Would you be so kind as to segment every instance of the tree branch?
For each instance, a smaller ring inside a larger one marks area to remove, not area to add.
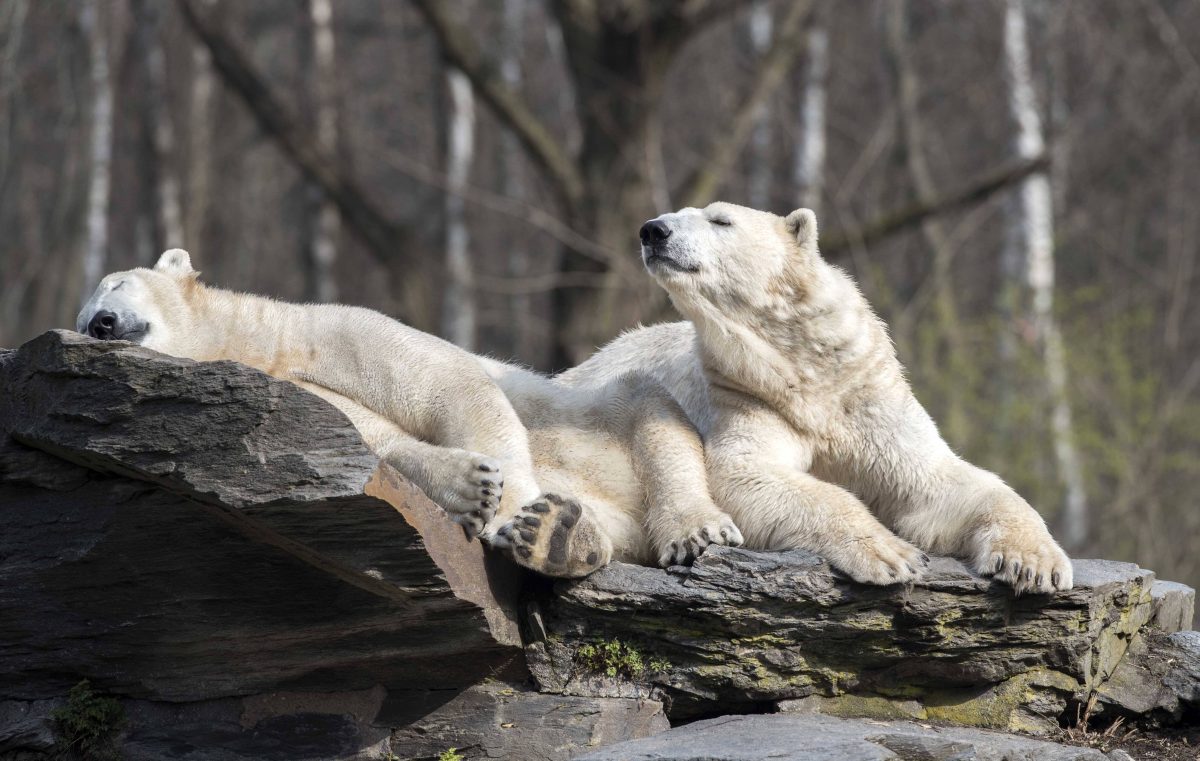
[[[468,32],[452,20],[446,4],[437,0],[413,0],[430,26],[447,61],[466,75],[477,93],[524,145],[537,165],[548,175],[571,209],[577,209],[584,196],[584,180],[575,161],[520,96],[504,83],[497,69],[486,61]]]
[[[925,202],[918,201],[897,211],[886,213],[855,230],[838,232],[823,239],[820,246],[822,253],[827,255],[839,253],[852,246],[867,247],[883,239],[919,224],[932,217],[946,214],[985,201],[994,194],[1025,179],[1031,175],[1049,169],[1049,156],[1043,155],[1033,159],[1010,164],[979,178],[974,182],[956,191]]]
[[[812,9],[812,0],[797,0],[788,5],[788,11],[779,27],[776,37],[770,49],[760,62],[752,78],[752,89],[736,112],[730,128],[715,133],[708,153],[710,158],[688,178],[675,196],[682,198],[684,206],[702,206],[711,201],[746,143],[762,106],[780,85],[805,44],[804,23]]]
[[[388,218],[355,179],[346,174],[341,164],[325,151],[310,132],[273,93],[253,64],[216,20],[198,10],[194,0],[177,0],[187,24],[208,49],[214,67],[224,82],[246,105],[263,131],[272,138],[308,179],[315,183],[337,207],[349,229],[353,230],[376,258],[391,267],[406,250],[411,234],[406,227]]]

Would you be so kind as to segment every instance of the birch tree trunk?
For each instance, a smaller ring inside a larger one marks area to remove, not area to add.
[[[202,42],[192,42],[192,68],[189,98],[187,183],[188,187],[184,234],[189,246],[202,250],[204,228],[209,205],[211,183],[214,75],[209,51]]]
[[[500,59],[501,75],[506,85],[514,91],[519,91],[522,80],[520,52],[523,46],[527,9],[525,0],[504,0]],[[532,362],[536,354],[537,335],[534,327],[533,300],[528,292],[517,292],[508,299],[512,331],[512,354],[523,362]],[[523,199],[526,191],[519,143],[511,129],[505,129],[500,137],[501,151],[501,191],[504,196],[517,200]],[[529,277],[531,273],[531,261],[527,238],[521,237],[509,253],[508,274],[514,281]]]
[[[769,208],[773,165],[770,153],[771,144],[770,123],[771,109],[769,100],[759,105],[749,143],[748,201],[751,207],[765,210]],[[751,47],[759,59],[766,54],[771,43],[773,22],[771,7],[764,0],[759,0],[750,12],[748,28]]]
[[[89,45],[90,77],[92,89],[92,103],[89,163],[89,186],[83,254],[82,300],[88,298],[103,275],[107,264],[108,232],[108,214],[111,186],[112,131],[113,123],[113,91],[108,58],[108,36],[100,14],[102,3],[98,0],[85,0],[81,12],[81,25]]]
[[[446,75],[449,99],[447,159],[447,192],[445,196],[446,253],[447,285],[443,303],[442,333],[446,338],[464,349],[473,350],[475,346],[477,314],[474,287],[474,272],[469,251],[469,232],[465,216],[464,197],[474,154],[475,112],[474,98],[470,82],[464,74],[456,69],[448,69]]]
[[[336,92],[335,38],[333,28],[333,9],[331,0],[310,0],[309,9],[312,26],[312,45],[315,62],[316,124],[317,141],[327,153],[337,154],[338,126]],[[340,228],[340,217],[335,205],[320,193],[316,224],[309,243],[308,257],[309,297],[319,302],[337,301],[338,291],[334,269],[337,253],[337,241]]]
[[[824,169],[826,149],[826,83],[828,68],[828,33],[824,17],[824,10],[821,6],[813,15],[807,35],[807,64],[804,68],[804,76],[799,119],[802,134],[797,144],[793,178],[799,205],[811,209],[820,217],[821,200],[824,190]]]
[[[1068,380],[1062,339],[1054,313],[1055,268],[1053,242],[1053,202],[1049,175],[1043,171],[1030,175],[1019,185],[1013,223],[1014,233],[1009,240],[1012,250],[1005,255],[1010,263],[1020,262],[1024,284],[1030,295],[1028,319],[1040,348],[1051,409],[1051,427],[1058,470],[1066,493],[1062,538],[1068,548],[1079,548],[1089,533],[1087,501],[1081,464],[1074,440],[1068,393]],[[1032,159],[1045,153],[1046,148],[1032,80],[1024,0],[1006,0],[1005,29],[1005,58],[1010,90],[1009,97],[1010,111],[1016,126],[1015,150],[1019,158]]]
[[[156,247],[160,250],[185,246],[179,178],[175,167],[176,139],[168,96],[165,57],[160,29],[161,16],[158,2],[143,0],[134,5],[137,21],[139,45],[147,78],[147,97],[143,99],[146,110],[146,125],[152,141],[156,201],[155,209]]]

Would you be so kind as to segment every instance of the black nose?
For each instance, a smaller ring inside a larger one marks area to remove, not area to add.
[[[118,319],[116,314],[107,310],[101,310],[94,315],[89,322],[87,328],[88,335],[101,340],[109,340],[114,338],[116,333]]]
[[[664,222],[657,220],[652,220],[645,223],[641,228],[639,234],[640,240],[643,245],[649,245],[661,243],[672,235],[671,229]]]

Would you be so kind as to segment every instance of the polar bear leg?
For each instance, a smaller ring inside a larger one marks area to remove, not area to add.
[[[493,458],[465,450],[436,446],[414,439],[389,420],[339,394],[311,383],[299,382],[300,386],[335,406],[347,416],[373,452],[412,482],[434,501],[445,509],[453,521],[462,525],[470,536],[478,535],[497,511],[503,492],[503,475],[498,461]]]
[[[746,414],[727,410],[722,413],[706,445],[710,484],[717,502],[727,508],[741,529],[748,547],[767,550],[806,549],[825,557],[833,566],[860,582],[884,585],[916,580],[928,565],[928,556],[887,529],[856,496],[838,486],[819,480],[801,469],[801,464],[811,459],[806,444],[772,413]]]
[[[893,522],[898,532],[919,544],[962,557],[979,573],[1011,585],[1017,593],[1047,593],[1072,589],[1073,571],[1070,559],[1053,538],[1040,515],[998,476],[952,456],[937,469],[936,487],[927,490],[926,501],[899,514]]]
[[[646,512],[643,520],[654,557],[660,566],[687,563],[700,555],[710,544],[740,546],[744,538],[733,519],[716,505],[710,494],[702,441],[694,426],[676,401],[658,381],[641,373],[629,373],[609,384],[607,397],[598,400],[607,410],[623,412],[612,421],[618,435],[630,444],[631,461],[637,478],[643,489]]]

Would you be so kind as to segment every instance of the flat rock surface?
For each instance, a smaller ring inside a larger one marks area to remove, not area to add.
[[[725,717],[700,721],[645,739],[621,743],[578,756],[576,761],[787,761],[1108,761],[1108,757],[1096,750],[1062,745],[1003,733],[969,729],[936,727],[905,722],[843,719],[822,716],[756,715]]]
[[[1132,638],[1152,616],[1154,574],[1131,564],[1105,561],[1076,561],[1074,590],[1051,596],[1014,596],[1008,588],[972,574],[958,560],[935,558],[926,577],[913,586],[873,587],[855,584],[833,571],[822,559],[802,551],[767,553],[712,546],[692,567],[661,570],[615,563],[583,580],[560,583],[530,604],[533,639],[527,649],[531,669],[544,689],[574,694],[651,694],[662,697],[676,719],[730,709],[751,712],[776,701],[814,696],[839,700],[846,711],[875,710],[882,714],[1010,729],[1048,728],[1070,699],[1109,678]],[[617,640],[636,649],[645,665],[638,679],[612,679],[587,667],[579,648]],[[873,708],[858,698],[876,700]]]

